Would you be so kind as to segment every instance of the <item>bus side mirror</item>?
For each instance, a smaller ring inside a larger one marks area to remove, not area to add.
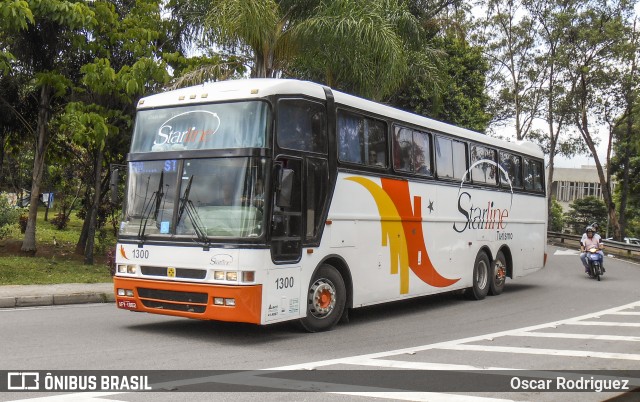
[[[118,193],[119,175],[119,169],[115,169],[111,171],[110,182],[110,200],[112,204],[117,204],[119,201]]]
[[[278,170],[277,181],[276,206],[281,207],[291,207],[291,201],[293,188],[294,170],[285,168],[281,168]]]

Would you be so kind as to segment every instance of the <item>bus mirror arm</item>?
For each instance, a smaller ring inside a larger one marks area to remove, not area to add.
[[[276,204],[279,207],[291,207],[291,202],[293,186],[294,170],[280,167],[276,172],[277,173]]]

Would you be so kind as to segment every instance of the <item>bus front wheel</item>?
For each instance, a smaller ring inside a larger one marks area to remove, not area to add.
[[[490,264],[489,259],[485,252],[479,252],[474,263],[473,276],[473,283],[472,287],[466,290],[465,295],[468,299],[475,300],[482,300],[487,296],[490,285]]]
[[[309,332],[317,332],[329,330],[335,326],[342,316],[346,302],[346,290],[343,278],[337,270],[331,265],[323,264],[315,273],[310,282],[307,295],[306,312],[306,317],[300,320],[302,327]]]

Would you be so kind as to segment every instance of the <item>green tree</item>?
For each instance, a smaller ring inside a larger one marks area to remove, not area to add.
[[[168,4],[173,16],[189,37],[210,48],[217,47],[246,61],[253,77],[278,77],[283,75],[310,78],[334,87],[376,99],[381,99],[399,86],[408,73],[407,63],[411,40],[417,41],[420,28],[404,2],[397,0],[376,1],[372,0],[294,1],[259,0],[237,0],[195,1],[173,0]]]
[[[550,214],[551,218],[549,226],[549,230],[556,232],[562,232],[564,225],[564,219],[562,206],[560,204],[555,198],[556,197],[551,197],[552,199],[551,213]]]
[[[424,74],[417,73],[406,79],[402,87],[390,97],[389,103],[396,107],[480,132],[486,132],[491,117],[487,110],[489,99],[485,89],[485,79],[489,66],[483,55],[480,47],[470,45],[462,34],[448,28],[444,33],[436,35],[431,41],[431,45],[441,54],[437,66],[437,71]],[[410,67],[413,72],[428,71],[429,67],[423,69]],[[433,79],[436,74],[438,79]]]
[[[579,234],[583,233],[586,227],[593,222],[597,222],[600,226],[604,228],[603,222],[606,222],[607,214],[607,209],[604,203],[596,197],[591,196],[580,199],[577,199],[569,205],[570,210],[564,216],[565,225],[570,227],[574,233]]]
[[[534,120],[538,117],[538,113],[542,100],[543,68],[538,59],[540,49],[536,34],[539,27],[537,20],[526,12],[521,1],[507,0],[489,0],[486,5],[487,16],[481,23],[482,29],[478,34],[478,40],[485,45],[488,57],[493,68],[490,76],[489,85],[494,94],[491,110],[493,117],[493,124],[503,124],[507,122],[514,122],[516,140],[524,140],[531,131]]]
[[[70,78],[75,74],[77,49],[84,40],[84,32],[95,24],[94,14],[85,3],[62,0],[15,0],[0,2],[0,38],[5,38],[1,61],[3,65],[9,64],[13,68],[22,68],[33,77],[30,88],[37,101],[38,109],[35,131],[35,148],[29,212],[27,226],[22,246],[23,251],[30,254],[36,254],[36,220],[39,194],[44,169],[46,154],[50,139],[50,130],[49,123],[57,101],[64,97],[70,85]]]
[[[616,208],[611,190],[610,170],[605,172],[604,166],[609,162],[610,150],[607,154],[607,160],[602,162],[597,152],[596,127],[597,123],[611,121],[610,116],[617,114],[610,101],[622,92],[620,79],[623,75],[620,70],[627,31],[626,21],[632,10],[632,5],[624,0],[605,3],[594,1],[578,4],[566,17],[567,22],[560,53],[561,62],[567,73],[572,108],[571,112],[572,122],[580,133],[590,151],[596,166],[614,238],[620,241],[621,235]],[[609,137],[609,150],[614,126],[610,124]]]
[[[59,128],[79,146],[85,148],[87,155],[91,156],[90,172],[91,192],[86,194],[85,204],[87,211],[81,235],[76,248],[85,255],[85,263],[92,264],[94,257],[94,241],[98,222],[105,220],[98,215],[106,193],[104,166],[111,156],[119,158],[123,150],[116,151],[117,156],[105,151],[114,149],[107,144],[112,141],[122,144],[121,138],[129,136],[135,108],[135,101],[149,91],[156,91],[169,81],[165,51],[171,53],[167,58],[174,59],[178,56],[173,52],[176,48],[167,35],[170,30],[168,23],[161,18],[160,0],[140,0],[134,3],[127,2],[117,5],[110,1],[95,1],[91,6],[95,12],[98,21],[88,43],[86,50],[87,63],[80,68],[82,77],[73,89],[73,98],[77,101],[68,103],[59,121]]]

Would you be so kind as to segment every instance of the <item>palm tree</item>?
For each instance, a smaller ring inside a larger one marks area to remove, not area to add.
[[[361,95],[379,99],[398,86],[407,75],[407,54],[419,39],[419,24],[404,2],[397,0],[338,0],[328,1],[306,0],[291,1],[259,0],[237,0],[191,1],[174,0],[172,7],[174,17],[182,23],[190,38],[230,53],[246,55],[251,62],[250,68],[252,77],[276,77],[284,75],[310,77],[335,87],[352,91]]]

